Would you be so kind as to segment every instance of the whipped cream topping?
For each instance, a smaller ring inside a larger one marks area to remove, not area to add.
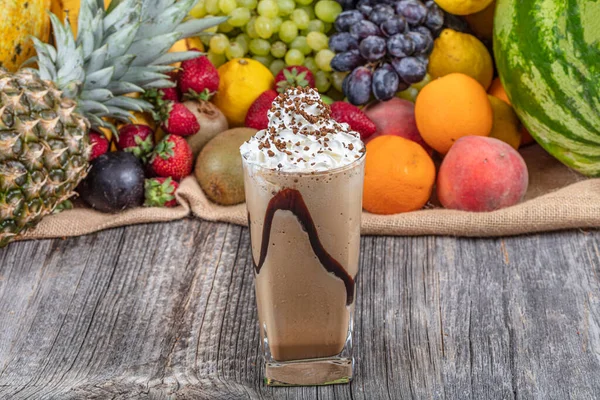
[[[347,165],[359,158],[366,151],[358,133],[351,130],[348,124],[339,123],[332,119],[330,107],[323,103],[317,91],[311,88],[292,88],[277,97],[268,113],[269,122],[267,129],[259,131],[248,141],[243,144],[240,149],[242,156],[249,162],[267,168],[284,171],[305,172],[314,172],[330,170]]]

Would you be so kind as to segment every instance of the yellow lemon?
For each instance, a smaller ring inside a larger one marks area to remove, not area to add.
[[[518,149],[521,143],[522,135],[521,125],[517,115],[511,106],[502,100],[492,95],[488,95],[493,111],[493,127],[490,136],[500,140],[508,144],[513,148]]]
[[[273,88],[274,84],[274,77],[270,70],[259,62],[251,59],[243,58],[231,60],[218,68],[220,79],[219,87],[213,101],[216,106],[221,110],[227,119],[231,127],[243,126],[245,121],[246,115],[248,110],[255,100],[264,92]]]
[[[459,15],[467,15],[476,13],[486,8],[493,0],[434,0],[442,9],[452,14]]]
[[[461,73],[470,76],[476,80],[487,90],[491,84],[493,77],[493,62],[489,52],[482,42],[472,35],[458,32],[446,28],[434,42],[434,48],[430,56],[428,71],[432,79],[440,78],[452,73]]]
[[[465,19],[472,30],[477,36],[483,39],[492,40],[493,36],[493,24],[495,9],[496,1],[494,0],[486,8],[481,11],[474,14],[469,15],[465,16]]]

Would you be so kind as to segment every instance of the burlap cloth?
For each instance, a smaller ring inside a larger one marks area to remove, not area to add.
[[[521,150],[529,168],[530,184],[524,201],[516,206],[488,213],[476,213],[447,210],[436,207],[435,198],[426,210],[386,216],[363,213],[362,232],[367,235],[444,235],[467,236],[503,236],[564,229],[600,227],[600,179],[589,179],[565,167],[546,153],[539,146],[535,145]],[[246,213],[244,204],[228,207],[218,206],[207,199],[194,178],[190,177],[182,181],[178,194],[179,206],[171,209],[157,208],[142,208],[129,210],[118,214],[104,214],[84,207],[80,207],[45,218],[37,228],[28,232],[24,239],[33,239],[78,236],[114,227],[151,222],[162,222],[180,219],[192,214],[206,220],[227,222],[246,226]]]

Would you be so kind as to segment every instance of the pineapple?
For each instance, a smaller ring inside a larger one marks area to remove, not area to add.
[[[88,157],[91,150],[87,133],[90,129],[117,132],[112,122],[128,122],[132,116],[131,112],[150,112],[153,106],[145,100],[127,95],[131,93],[142,93],[146,90],[173,86],[167,75],[173,68],[171,64],[198,57],[198,52],[167,53],[174,43],[225,21],[224,17],[213,17],[200,20],[185,18],[197,0],[113,0],[108,10],[104,10],[103,0],[82,0],[78,23],[80,30],[76,40],[71,30],[68,17],[63,25],[55,15],[50,15],[56,47],[32,37],[38,56],[30,60],[37,63],[38,69],[23,69],[14,74],[0,69],[0,246],[4,246],[11,240],[36,224],[74,194],[74,189],[86,175],[89,168]]]

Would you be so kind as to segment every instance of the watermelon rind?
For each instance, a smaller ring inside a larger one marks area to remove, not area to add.
[[[538,143],[561,162],[587,176],[600,176],[600,0],[497,0],[494,24],[494,53],[501,81],[514,108],[522,122]]]

